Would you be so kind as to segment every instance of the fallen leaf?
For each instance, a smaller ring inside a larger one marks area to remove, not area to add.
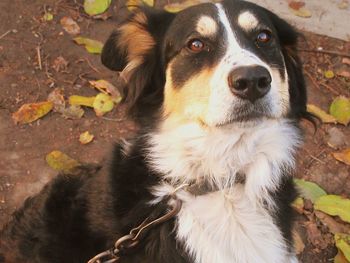
[[[53,62],[52,68],[57,72],[64,71],[66,70],[69,63],[61,56],[60,56],[56,58]]]
[[[95,40],[83,37],[77,37],[73,39],[77,44],[82,45],[84,45],[86,49],[89,53],[98,54],[99,54],[102,52],[103,44],[102,42]]]
[[[62,112],[65,108],[65,101],[62,90],[58,88],[55,88],[48,96],[48,101],[51,101],[53,104],[53,110],[57,112],[62,113]]]
[[[333,153],[334,158],[341,162],[346,163],[344,164],[350,165],[350,149],[346,149],[340,152]]]
[[[96,97],[93,103],[93,105],[95,112],[97,116],[102,116],[106,113],[112,110],[114,106],[113,100],[112,100],[111,96],[108,95],[103,93],[99,93]]]
[[[334,218],[320,211],[315,210],[314,212],[316,216],[324,225],[328,227],[329,231],[333,234],[340,233],[349,233],[350,235],[350,229],[348,225],[337,222]]]
[[[336,245],[336,246],[343,254],[348,261],[350,261],[350,235],[345,234],[341,233],[336,233],[334,237]]]
[[[328,70],[324,72],[324,74],[325,78],[330,79],[334,78],[335,76],[334,72],[332,70]]]
[[[310,11],[304,7],[301,8],[297,10],[290,8],[289,8],[294,15],[304,18],[310,18],[312,15],[311,11]]]
[[[191,6],[197,5],[197,4],[201,3],[200,1],[196,0],[188,0],[186,1],[174,3],[171,3],[164,6],[164,10],[165,10],[172,13],[176,13],[181,11]]]
[[[121,97],[120,93],[116,87],[112,84],[109,82],[105,80],[97,80],[95,81],[89,81],[90,85],[92,86],[101,92],[105,94],[111,95],[114,102],[114,103],[118,103],[121,101]]]
[[[68,33],[72,35],[76,35],[80,33],[80,28],[78,24],[70,17],[63,17],[60,21],[61,24],[64,30]]]
[[[290,1],[288,5],[291,9],[298,10],[303,7],[305,6],[305,2],[301,1]]]
[[[17,123],[23,124],[32,122],[44,116],[51,111],[53,107],[53,103],[50,101],[45,101],[43,102],[27,104],[22,105],[18,111],[12,114],[12,117],[16,124]]]
[[[126,5],[129,11],[133,11],[134,10],[140,6],[143,6],[145,4],[152,7],[154,6],[154,0],[127,0],[125,5]]]
[[[350,58],[343,58],[342,61],[343,65],[344,64],[350,65]]]
[[[341,9],[347,9],[349,7],[349,3],[348,0],[343,0],[338,4],[338,8]]]
[[[297,199],[296,198],[292,204],[292,206],[298,213],[302,214],[304,210],[304,202],[303,198],[299,197]]]
[[[312,182],[306,181],[302,179],[296,179],[295,177],[294,181],[300,193],[303,198],[311,200],[313,203],[319,198],[323,196],[327,195],[327,194],[321,187],[316,184]]]
[[[84,131],[86,132],[81,133],[79,137],[79,140],[81,144],[87,144],[91,142],[94,138],[94,135],[90,134],[89,131]]]
[[[331,115],[327,113],[321,109],[316,106],[312,104],[308,104],[307,107],[307,111],[313,114],[319,118],[320,118],[323,123],[337,123],[336,118]]]
[[[329,146],[334,149],[338,149],[345,145],[347,141],[347,137],[339,128],[335,127],[331,127],[327,132],[329,136],[328,135],[327,142],[328,146]]]
[[[82,106],[76,105],[70,105],[69,107],[64,109],[62,113],[62,116],[67,119],[81,119],[84,114],[84,110],[80,107]]]
[[[291,233],[293,234],[294,248],[295,252],[297,255],[301,254],[304,250],[305,249],[305,245],[299,233],[295,230]]]
[[[325,195],[320,197],[315,201],[314,205],[314,209],[318,210],[330,215],[334,216],[338,216],[344,221],[350,223],[350,200],[337,195]]]
[[[338,96],[340,97],[335,98],[330,107],[330,114],[335,117],[338,122],[346,126],[347,126],[350,121],[350,99],[347,98],[343,96]]]
[[[54,169],[55,170],[62,172],[67,173],[73,170],[77,167],[80,166],[80,163],[60,151],[53,151],[46,155],[46,161],[50,167]]]
[[[81,106],[94,107],[93,105],[96,97],[87,97],[75,95],[73,95],[69,97],[69,104],[72,105],[77,105]]]
[[[328,243],[322,235],[321,231],[318,229],[316,223],[311,221],[309,221],[304,224],[306,229],[308,241],[314,246],[320,249],[325,249],[328,245]]]
[[[53,14],[49,12],[46,12],[43,17],[43,20],[46,21],[52,21],[53,19]]]
[[[349,263],[349,262],[345,257],[343,253],[342,254],[341,250],[338,249],[338,252],[334,259],[334,263]]]
[[[107,10],[111,3],[111,0],[85,0],[84,3],[84,11],[91,16],[92,16],[104,13]]]

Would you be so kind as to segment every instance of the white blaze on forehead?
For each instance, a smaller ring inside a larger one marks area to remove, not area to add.
[[[248,11],[246,11],[242,13],[238,16],[238,23],[240,27],[246,31],[249,31],[257,27],[259,23],[255,15]]]
[[[203,16],[201,17],[200,17],[197,23],[196,30],[202,35],[207,36],[211,36],[216,34],[218,27],[218,26],[215,20],[212,18],[208,16]]]

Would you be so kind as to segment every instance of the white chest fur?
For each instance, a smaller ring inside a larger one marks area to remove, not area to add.
[[[269,210],[274,209],[275,204],[268,193],[276,189],[283,174],[281,170],[292,168],[294,163],[293,154],[299,142],[299,135],[297,130],[287,121],[264,120],[261,124],[248,127],[237,127],[233,126],[208,131],[195,124],[184,125],[175,129],[163,130],[150,136],[150,165],[174,185],[204,179],[215,187],[219,191],[196,197],[183,190],[178,191],[177,195],[183,202],[183,206],[178,216],[178,239],[183,241],[187,250],[193,257],[196,263],[253,263],[296,262],[294,257],[289,254],[282,236],[278,228],[274,223],[272,218],[262,204],[266,204]],[[163,185],[153,189],[157,200],[174,191],[174,187],[169,185]],[[236,184],[235,177],[237,172],[244,173],[246,177],[245,185]]]

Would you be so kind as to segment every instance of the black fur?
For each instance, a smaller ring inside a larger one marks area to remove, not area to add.
[[[60,174],[37,195],[26,200],[22,208],[15,212],[12,218],[2,231],[0,238],[0,262],[45,263],[81,263],[86,261],[98,253],[112,247],[117,238],[126,234],[150,215],[155,217],[165,212],[166,206],[153,206],[148,203],[153,199],[149,189],[160,182],[161,176],[150,169],[147,163],[146,140],[144,135],[154,130],[163,98],[163,90],[165,82],[165,68],[170,59],[178,52],[175,41],[164,42],[166,34],[171,39],[171,32],[167,33],[168,28],[176,15],[165,12],[142,8],[148,19],[147,25],[141,25],[155,40],[156,46],[148,53],[144,55],[143,62],[132,74],[123,93],[131,112],[141,126],[141,131],[128,155],[124,155],[120,145],[116,146],[110,166],[101,168],[81,166],[74,174]],[[149,232],[143,241],[129,254],[122,258],[123,263],[190,263],[194,260],[184,251],[183,244],[175,239],[174,220],[170,220]],[[289,77],[291,110],[290,118],[296,122],[303,117],[307,117],[306,106],[306,91],[300,62],[295,53],[296,49],[297,34],[292,27],[269,11],[265,10],[272,20],[280,39]],[[276,192],[271,193],[279,209],[272,215],[287,241],[291,241],[292,210],[290,206],[296,195],[291,177],[286,177]],[[113,70],[120,71],[127,65],[127,54],[117,49],[116,44],[120,33],[114,32],[105,44],[102,55],[102,63]],[[133,19],[132,15],[124,24]],[[184,71],[191,71],[186,66]]]

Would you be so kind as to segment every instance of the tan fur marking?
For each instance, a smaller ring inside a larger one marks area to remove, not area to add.
[[[201,35],[208,36],[214,36],[217,31],[217,25],[216,21],[212,18],[208,16],[201,16],[197,23],[196,29]]]
[[[189,120],[198,122],[202,125],[205,124],[205,117],[208,111],[209,101],[211,93],[211,89],[209,84],[212,77],[213,72],[209,69],[202,70],[201,72],[190,79],[181,87],[174,87],[171,76],[172,66],[171,63],[166,72],[167,80],[165,86],[163,110],[165,118],[172,119],[176,122],[186,122]]]
[[[124,50],[127,54],[128,62],[132,65],[132,69],[129,68],[129,71],[142,64],[144,55],[148,52],[155,46],[155,42],[153,38],[150,34],[147,29],[147,16],[143,13],[137,13],[132,19],[131,21],[125,24],[119,28],[120,36],[118,40],[118,48]]]

